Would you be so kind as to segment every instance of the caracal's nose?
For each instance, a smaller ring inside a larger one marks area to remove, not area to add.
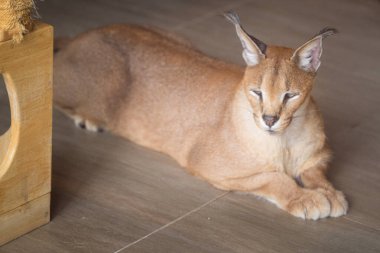
[[[262,117],[264,121],[267,126],[271,127],[277,122],[279,118],[278,116],[264,115],[262,116],[264,117]]]

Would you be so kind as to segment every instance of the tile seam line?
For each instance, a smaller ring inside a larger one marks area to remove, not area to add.
[[[128,248],[144,240],[154,234],[161,231],[170,226],[181,220],[186,217],[198,211],[212,203],[225,196],[228,194],[229,194],[229,192],[225,192],[217,196],[203,204],[192,210],[184,214],[179,217],[160,227],[144,236],[136,240],[117,250],[112,253],[119,253]]]
[[[349,217],[344,216],[343,218],[346,220],[350,221],[350,222],[358,224],[368,229],[371,229],[376,231],[380,231],[380,228],[374,227],[371,226],[365,223],[363,223],[355,219],[353,219]]]

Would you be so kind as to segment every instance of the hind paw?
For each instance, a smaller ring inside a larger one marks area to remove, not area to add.
[[[85,120],[84,123],[84,129],[85,129],[91,132],[103,132],[103,128],[102,128],[94,123],[88,120]]]
[[[74,115],[70,117],[74,120],[74,124],[78,127],[82,129],[89,130],[87,131],[94,132],[103,132],[104,130],[104,129],[93,122],[89,120],[87,120],[78,115]]]

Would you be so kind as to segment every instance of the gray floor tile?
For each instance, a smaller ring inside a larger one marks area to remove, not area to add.
[[[379,246],[379,232],[367,227],[359,225],[344,218],[332,219],[327,219],[320,221],[305,221],[293,217],[275,208],[269,203],[249,195],[228,194],[230,195],[214,202],[209,206],[148,238],[123,250],[122,253],[175,252],[199,252],[208,253],[227,252],[231,253],[260,252],[343,252],[378,252]]]

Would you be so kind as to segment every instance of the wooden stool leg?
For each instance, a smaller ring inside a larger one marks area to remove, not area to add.
[[[52,44],[53,38],[53,30],[51,26],[41,23],[36,25],[36,29],[25,37],[21,44],[15,44],[11,41],[0,42],[0,71],[3,75],[9,96],[11,111],[11,127],[5,134],[0,137],[0,245],[5,243],[49,221],[50,216],[51,166],[52,112],[52,74],[53,52]]]

